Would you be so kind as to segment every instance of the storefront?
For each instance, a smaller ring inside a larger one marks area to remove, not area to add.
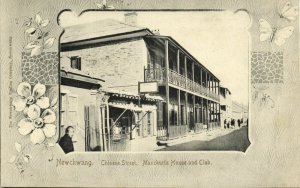
[[[161,99],[154,97],[142,95],[142,96],[131,94],[126,92],[111,90],[102,90],[108,97],[108,110],[106,116],[108,119],[108,124],[105,125],[105,134],[107,149],[109,151],[153,151],[157,147],[156,143],[157,131],[157,102],[161,101]]]

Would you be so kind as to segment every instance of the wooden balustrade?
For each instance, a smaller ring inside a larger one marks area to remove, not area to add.
[[[170,83],[184,89],[207,96],[217,101],[220,101],[220,96],[215,93],[210,91],[206,88],[198,83],[193,81],[173,70],[169,69],[168,72],[169,79],[169,83]],[[166,70],[163,68],[153,68],[149,69],[145,69],[145,81],[147,82],[156,81],[160,84],[164,84],[166,81]]]

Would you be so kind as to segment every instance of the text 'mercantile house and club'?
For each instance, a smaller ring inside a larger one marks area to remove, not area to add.
[[[67,26],[60,40],[61,46],[60,60],[61,66],[61,131],[71,124],[76,130],[74,148],[78,151],[150,151],[155,149],[158,140],[169,140],[183,137],[192,132],[197,133],[221,127],[220,88],[220,80],[210,71],[170,36],[162,36],[156,31],[150,31],[148,28],[137,26],[137,13],[129,12],[125,14],[125,22],[109,19],[79,25]]]

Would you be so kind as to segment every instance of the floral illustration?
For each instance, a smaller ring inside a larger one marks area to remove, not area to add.
[[[54,43],[55,38],[53,37],[48,37],[49,33],[48,31],[44,31],[45,27],[51,22],[47,19],[43,20],[39,14],[36,14],[34,18],[29,18],[24,22],[24,26],[26,26],[25,34],[25,38],[26,44],[24,48],[24,49],[29,51],[31,52],[31,56],[36,56],[40,55],[43,51],[44,49],[48,49],[52,47]]]
[[[27,135],[30,134],[30,138],[33,144],[40,144],[44,142],[45,138],[50,138],[54,136],[56,132],[56,128],[55,124],[53,124],[56,119],[55,113],[50,109],[46,109],[41,115],[41,110],[39,106],[35,104],[33,104],[28,108],[28,112],[27,113],[28,117],[23,119],[18,123],[18,127],[19,133],[23,135]]]
[[[23,82],[18,85],[17,91],[18,95],[13,101],[13,105],[16,111],[23,111],[25,117],[18,122],[18,130],[21,135],[30,135],[30,139],[33,144],[40,144],[44,142],[46,138],[52,138],[56,133],[56,126],[54,123],[56,119],[55,111],[57,108],[57,97],[52,96],[53,99],[49,103],[49,98],[44,96],[46,92],[46,86],[42,84],[38,83],[34,86],[33,90],[31,92],[31,86],[28,82]]]
[[[106,0],[103,0],[102,3],[96,3],[97,7],[100,9],[106,10],[104,9],[109,10],[115,9],[114,6],[108,5],[107,4]]]
[[[31,87],[31,86],[29,83],[23,82],[21,83],[20,83],[17,89],[18,96],[13,100],[13,107],[14,105],[16,111],[24,111],[26,114],[26,112],[28,109],[28,107],[34,104],[37,104],[40,108],[44,109],[49,107],[50,103],[49,102],[49,98],[44,96],[46,89],[45,85],[41,84],[36,84],[32,92]]]
[[[25,169],[26,163],[28,163],[32,157],[31,155],[24,152],[25,146],[22,146],[20,143],[16,142],[15,143],[15,148],[17,152],[17,154],[10,157],[9,163],[15,164],[15,165],[20,173],[23,173]]]

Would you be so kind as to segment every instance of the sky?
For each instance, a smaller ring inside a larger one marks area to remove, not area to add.
[[[246,12],[242,11],[235,13],[228,11],[175,11],[177,12],[169,11],[137,11],[137,25],[148,28],[151,30],[159,29],[160,34],[166,36],[170,36],[178,42],[200,62],[212,72],[216,76],[221,80],[221,85],[228,88],[232,94],[232,99],[244,105],[248,105],[249,68],[249,46],[250,36],[247,29],[250,27],[251,22],[250,18]],[[66,11],[61,14],[59,18],[61,27],[92,22],[109,18],[124,21],[124,11],[88,11],[79,16],[70,11]]]

